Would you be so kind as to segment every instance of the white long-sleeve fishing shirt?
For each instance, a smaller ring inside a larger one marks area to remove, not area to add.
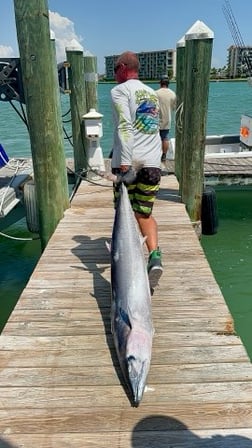
[[[131,165],[135,162],[140,162],[146,167],[155,167],[160,168],[161,152],[161,141],[159,133],[159,105],[157,96],[155,91],[137,79],[131,79],[123,83],[116,85],[111,91],[113,113],[114,127],[113,155],[111,164],[112,168],[118,168],[122,165]]]

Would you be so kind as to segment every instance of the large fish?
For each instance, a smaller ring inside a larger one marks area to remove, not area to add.
[[[122,182],[114,221],[111,246],[111,278],[112,294],[111,317],[111,326],[116,350],[120,365],[128,387],[132,396],[132,405],[138,406],[142,398],[151,362],[152,340],[154,331],[152,322],[151,303],[151,295],[143,247],[144,239],[140,234],[136,220],[129,200],[127,188]]]

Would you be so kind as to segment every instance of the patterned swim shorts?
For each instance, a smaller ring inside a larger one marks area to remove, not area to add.
[[[149,167],[144,167],[137,173],[137,177],[135,183],[128,186],[129,197],[132,207],[134,211],[147,217],[151,215],[155,199],[159,190],[161,177],[161,171],[159,168]],[[120,185],[114,183],[114,200],[115,208],[120,192]],[[121,171],[118,169],[112,169],[113,174],[117,174]]]

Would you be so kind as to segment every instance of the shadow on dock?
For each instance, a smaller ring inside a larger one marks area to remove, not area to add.
[[[158,199],[166,201],[175,202],[181,203],[181,197],[177,189],[173,189],[165,188],[160,187],[158,194]]]
[[[206,437],[201,437],[189,430],[185,424],[174,418],[161,415],[151,415],[144,418],[137,423],[133,429],[131,444],[132,448],[138,448],[143,446],[143,441],[148,438],[148,446],[152,448],[156,446],[166,448],[174,447],[189,448],[252,448],[252,440],[245,437],[237,435],[231,435],[225,436],[217,434],[217,435]]]
[[[71,250],[75,256],[79,258],[83,265],[83,268],[77,267],[73,267],[76,269],[81,269],[86,270],[93,275],[93,293],[92,295],[96,300],[102,317],[105,333],[108,336],[110,328],[110,320],[109,318],[111,295],[110,283],[102,275],[105,270],[109,269],[110,261],[109,253],[106,244],[107,239],[103,237],[93,240],[89,237],[85,235],[77,235],[72,238],[79,245]],[[94,253],[91,261],[90,253]],[[99,265],[105,265],[100,267],[97,264],[99,259]]]
[[[18,448],[18,447],[16,444],[15,446],[12,444],[10,444],[5,440],[1,438],[0,439],[0,448]]]
[[[93,275],[93,292],[92,296],[96,301],[102,318],[106,340],[115,371],[122,386],[125,390],[125,392],[131,404],[131,396],[125,383],[118,360],[113,341],[113,337],[111,331],[110,306],[111,306],[111,287],[110,282],[105,279],[102,274],[108,269],[110,269],[110,257],[109,250],[106,245],[109,241],[108,238],[103,237],[92,240],[91,238],[86,235],[74,235],[73,240],[78,243],[78,246],[71,250],[75,256],[79,258],[83,265],[83,268],[74,267],[74,268],[87,270],[91,274]],[[92,260],[90,263],[90,253],[94,254]],[[97,263],[104,265],[99,267]]]

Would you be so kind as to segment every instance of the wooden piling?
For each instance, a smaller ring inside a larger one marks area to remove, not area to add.
[[[185,35],[186,46],[185,55],[185,68],[186,66],[185,81],[184,114],[183,151],[183,182],[181,190],[182,194],[182,200],[185,204],[191,220],[197,223],[201,220],[201,205],[204,177],[204,160],[206,128],[209,82],[213,37],[213,33],[203,22],[197,21]]]
[[[48,2],[44,0],[14,0],[15,15],[23,82],[30,138],[37,198],[41,246],[43,250],[62,216],[65,209],[69,206],[67,178],[65,160],[61,113],[58,96],[58,82],[56,86],[56,62],[54,58],[50,40]]]
[[[86,104],[87,110],[88,112],[92,108],[98,111],[98,104],[97,85],[98,81],[97,66],[97,58],[94,56],[84,56],[84,76],[85,82]]]
[[[183,121],[184,113],[183,115],[184,97],[184,89],[185,67],[185,38],[183,37],[177,42],[176,61],[176,95],[177,99],[176,114],[175,144],[175,173],[177,178],[180,183],[180,187],[182,184],[182,179],[183,168],[182,164],[183,160],[182,153],[183,155]]]
[[[84,169],[85,171],[87,167],[87,155],[85,146],[85,132],[82,121],[82,116],[87,112],[85,88],[84,73],[84,64],[83,49],[79,46],[66,47],[67,60],[69,64],[68,73],[69,77],[70,99],[70,103],[72,122],[72,132],[74,152],[74,162],[75,172],[80,172]]]

